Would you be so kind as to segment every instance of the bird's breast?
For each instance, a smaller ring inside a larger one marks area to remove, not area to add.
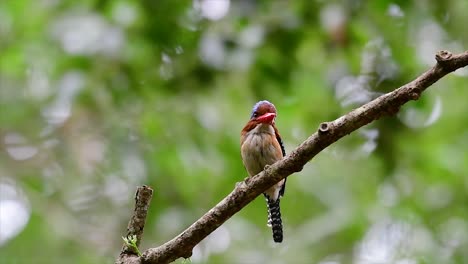
[[[281,148],[277,140],[275,135],[274,130],[270,125],[268,129],[263,128],[263,131],[260,126],[242,135],[244,136],[243,141],[241,148],[241,152],[242,158],[244,165],[250,176],[256,175],[263,170],[266,165],[270,165],[282,158]]]

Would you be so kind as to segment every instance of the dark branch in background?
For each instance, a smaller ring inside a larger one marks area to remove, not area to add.
[[[302,170],[303,166],[321,151],[336,141],[365,125],[384,116],[390,116],[396,114],[402,105],[411,100],[417,100],[425,89],[447,74],[468,65],[468,51],[461,54],[455,55],[447,51],[440,51],[435,56],[437,61],[436,65],[411,82],[389,93],[385,94],[366,104],[333,121],[320,124],[318,131],[312,135],[298,147],[283,159],[268,167],[262,172],[237,184],[234,190],[220,202],[178,236],[158,247],[146,250],[140,258],[134,256],[135,262],[119,262],[123,263],[168,263],[180,258],[188,258],[192,255],[192,251],[195,246],[232,216],[253,200],[264,191],[282,179],[294,173]]]
[[[127,233],[126,237],[135,236],[136,238],[136,246],[139,245],[142,237],[148,210],[152,197],[153,191],[150,187],[146,186],[138,187],[135,196],[135,206],[133,214],[131,219],[128,224],[127,229]],[[140,258],[134,248],[130,247],[128,244],[124,244],[120,253],[119,257],[115,263],[120,264],[141,263]]]

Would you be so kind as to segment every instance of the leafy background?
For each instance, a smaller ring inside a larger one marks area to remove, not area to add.
[[[459,52],[467,48],[468,2],[463,0],[441,1],[349,1],[159,0],[36,0],[4,0],[0,4],[0,263],[113,263],[120,249],[125,228],[132,211],[134,190],[141,184],[151,185],[155,190],[141,249],[156,246],[174,237],[231,191],[237,182],[247,176],[239,155],[239,134],[256,100],[269,99],[279,110],[277,122],[288,152],[315,131],[320,122],[332,120],[360,105],[411,80],[433,65],[435,52],[442,49]],[[274,244],[266,224],[266,207],[262,198],[257,199],[193,249],[192,263],[400,263],[468,263],[468,180],[468,108],[467,69],[448,75],[429,89],[419,101],[408,103],[396,117],[384,118],[353,133],[321,153],[299,173],[290,177],[282,206],[286,240],[280,245]]]

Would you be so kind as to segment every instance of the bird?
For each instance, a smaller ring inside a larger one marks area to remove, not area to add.
[[[265,166],[271,165],[282,158],[286,155],[284,145],[275,123],[277,112],[275,106],[268,101],[263,100],[256,103],[253,108],[251,114],[250,119],[241,131],[241,136],[240,140],[242,161],[245,168],[250,176],[254,176],[264,170]],[[267,203],[268,213],[268,225],[272,230],[274,242],[279,243],[283,242],[283,228],[280,209],[280,198],[284,196],[286,183],[286,179],[282,179],[263,193]]]

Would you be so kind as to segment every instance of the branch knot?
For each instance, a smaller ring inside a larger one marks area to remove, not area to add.
[[[443,64],[447,63],[446,62],[451,60],[453,54],[451,52],[444,50],[442,50],[436,53],[435,57],[438,63]]]
[[[329,132],[330,128],[330,127],[328,122],[324,122],[320,124],[319,127],[318,132],[322,134],[327,133],[325,132]]]

